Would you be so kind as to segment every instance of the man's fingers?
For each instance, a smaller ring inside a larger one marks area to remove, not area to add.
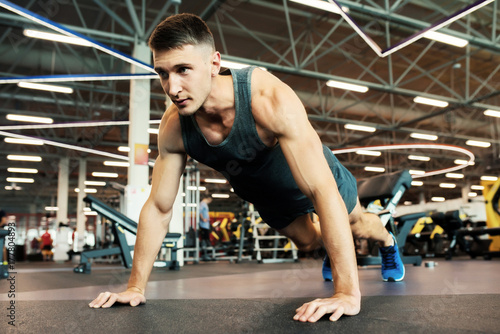
[[[109,297],[106,303],[101,306],[103,308],[108,308],[110,307],[117,301],[118,297],[116,293],[112,293]]]
[[[329,321],[336,321],[344,314],[344,310],[343,306],[339,306],[332,315],[329,319],[331,320]]]
[[[101,307],[109,298],[111,294],[110,292],[102,292],[104,293],[100,293],[98,297],[92,301],[89,305],[90,307],[97,308]]]

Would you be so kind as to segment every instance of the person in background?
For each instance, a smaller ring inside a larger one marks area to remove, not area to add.
[[[212,259],[208,255],[207,251],[207,247],[210,246],[210,240],[209,238],[211,230],[211,226],[209,212],[209,205],[212,201],[212,197],[208,194],[204,194],[200,203],[200,222],[201,246],[203,251],[203,255],[202,260],[205,261],[209,261]]]
[[[52,250],[53,246],[53,240],[47,228],[45,232],[41,237],[41,246],[43,258],[43,261],[48,261],[52,260],[52,256],[53,254]]]

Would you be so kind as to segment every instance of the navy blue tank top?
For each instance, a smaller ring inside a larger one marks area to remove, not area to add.
[[[291,171],[280,147],[279,143],[270,149],[263,143],[257,132],[251,108],[251,76],[254,66],[238,70],[230,70],[233,80],[235,104],[235,116],[233,125],[228,136],[218,145],[210,145],[200,130],[194,116],[180,116],[182,137],[186,152],[192,158],[222,173],[229,182],[238,196],[254,205],[265,222],[275,228],[282,228],[286,226],[299,216],[314,211],[312,203],[299,189],[292,175]],[[350,175],[349,185],[349,194],[342,194],[349,213],[353,209],[357,199],[356,180],[338,161],[329,149],[324,146],[324,153],[336,179]],[[349,206],[344,196],[351,197]],[[354,184],[354,201],[352,198],[352,184]],[[339,175],[339,171],[343,173],[347,172],[349,175]]]

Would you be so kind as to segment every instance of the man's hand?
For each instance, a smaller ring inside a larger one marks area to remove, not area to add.
[[[139,292],[134,289],[129,289],[125,291],[120,293],[104,292],[99,294],[99,296],[90,303],[89,302],[89,307],[94,308],[108,308],[112,306],[116,302],[125,304],[129,303],[133,307],[146,302],[146,298],[145,298],[143,293]]]
[[[360,297],[339,293],[330,298],[319,299],[306,303],[296,310],[296,314],[293,319],[303,322],[316,322],[323,316],[326,314],[332,313],[329,319],[331,321],[336,321],[343,315],[355,315],[359,313],[361,304]]]

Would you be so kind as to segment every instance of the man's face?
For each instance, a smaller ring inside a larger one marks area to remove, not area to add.
[[[160,76],[161,84],[165,92],[178,108],[180,114],[184,116],[193,114],[203,105],[211,91],[213,78],[218,72],[218,65],[213,62],[220,58],[219,52],[213,52],[210,47],[203,45],[186,45],[180,48],[166,51],[153,51],[154,65],[155,69]]]

